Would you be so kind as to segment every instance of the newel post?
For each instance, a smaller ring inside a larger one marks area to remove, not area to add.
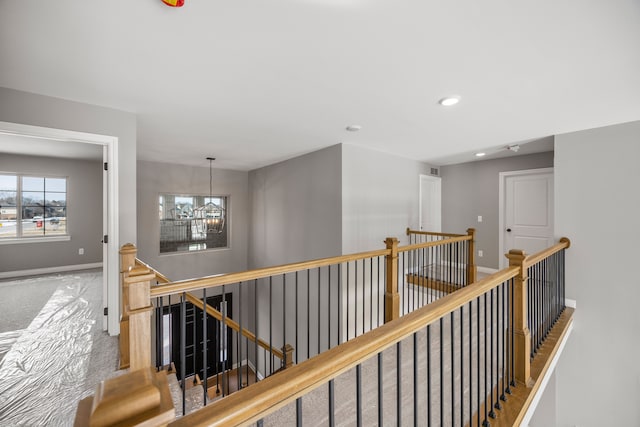
[[[129,315],[126,309],[127,302],[129,298],[128,290],[128,286],[125,286],[125,277],[128,277],[129,273],[135,266],[135,260],[137,256],[137,249],[135,245],[128,243],[121,247],[119,252],[120,256],[120,287],[121,301],[120,314],[121,312],[120,327],[119,345],[120,353],[120,362],[119,369],[124,369],[128,368],[130,364],[129,355]]]
[[[285,345],[282,350],[285,356],[284,361],[284,365],[285,369],[290,367],[293,366],[294,362],[293,361],[293,357],[294,347],[289,344],[285,344]]]
[[[467,229],[467,233],[471,238],[469,242],[468,249],[467,277],[467,284],[471,284],[475,282],[477,278],[477,266],[475,260],[475,235],[476,231],[474,227]]]
[[[148,268],[135,266],[137,248],[132,244],[125,244],[120,251],[121,259],[122,311],[120,337],[120,355],[121,359],[120,368],[123,369],[129,367],[131,371],[146,368],[152,366],[151,359],[151,317],[153,309],[150,298],[150,285],[155,276]]]
[[[530,373],[530,361],[531,347],[530,332],[527,322],[527,303],[528,275],[525,263],[526,257],[526,253],[521,250],[512,249],[506,256],[509,260],[509,265],[519,267],[520,271],[514,279],[514,289],[513,293],[514,303],[513,309],[514,329],[514,374],[516,380],[530,386],[532,381]]]
[[[400,297],[398,291],[398,238],[387,238],[385,241],[387,250],[390,250],[390,254],[385,256],[386,268],[386,281],[385,304],[385,323],[400,318],[399,313]]]

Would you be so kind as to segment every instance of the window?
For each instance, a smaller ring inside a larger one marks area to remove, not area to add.
[[[228,202],[228,196],[210,196],[162,194],[159,197],[160,241],[160,253],[186,252],[228,247],[228,223],[224,223],[220,232],[211,228],[211,224],[224,220],[220,216],[220,212],[225,211],[225,217],[229,219]],[[213,211],[203,210],[205,206],[217,208]]]
[[[67,235],[67,177],[48,177],[13,174],[0,174],[0,239],[16,239],[40,237]]]

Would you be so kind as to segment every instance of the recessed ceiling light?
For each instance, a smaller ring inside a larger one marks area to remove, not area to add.
[[[446,107],[455,105],[460,101],[460,97],[458,96],[448,96],[443,98],[438,101],[439,104]]]
[[[356,132],[360,130],[361,130],[362,127],[359,125],[350,125],[346,127],[346,130],[352,132]]]
[[[484,152],[479,152],[474,154],[476,155],[474,156],[478,157],[482,157],[486,155],[486,153]]]

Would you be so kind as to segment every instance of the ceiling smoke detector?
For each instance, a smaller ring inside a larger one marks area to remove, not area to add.
[[[506,147],[508,151],[509,150],[517,153],[520,149],[520,145],[516,144],[514,144]]]

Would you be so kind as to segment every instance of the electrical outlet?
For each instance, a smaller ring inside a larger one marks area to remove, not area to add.
[[[80,255],[84,255],[84,248],[79,248],[78,253]]]
[[[478,257],[483,257],[483,250],[478,250]]]
[[[480,214],[477,218],[478,223],[481,223],[483,220],[483,218]]]

